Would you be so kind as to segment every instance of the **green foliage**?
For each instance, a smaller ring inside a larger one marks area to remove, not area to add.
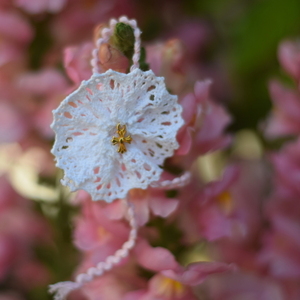
[[[132,27],[131,26],[121,22],[120,22],[116,24],[115,28],[114,33],[111,39],[111,43],[129,59],[131,59],[133,55],[134,51],[134,45],[135,39]]]
[[[133,30],[131,26],[127,24],[120,22],[116,24],[116,25],[113,36],[112,36],[110,41],[113,46],[115,47],[120,51],[121,51],[131,62],[134,51],[134,45],[135,39]],[[149,69],[149,66],[146,62],[146,53],[144,48],[141,48],[141,54],[140,59],[139,61],[141,70],[145,71]]]

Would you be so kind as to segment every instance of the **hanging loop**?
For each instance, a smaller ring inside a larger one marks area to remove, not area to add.
[[[134,70],[135,69],[139,68],[140,53],[141,43],[140,37],[141,33],[140,29],[137,27],[137,23],[136,20],[130,20],[125,16],[121,16],[118,21],[116,19],[112,19],[111,18],[110,23],[108,28],[103,28],[101,32],[101,36],[96,42],[96,47],[92,52],[92,57],[91,61],[92,69],[93,73],[99,73],[99,51],[102,44],[107,43],[114,32],[116,24],[119,22],[129,25],[132,27],[135,39],[134,48],[134,53],[132,59],[133,64],[132,65],[130,69],[130,72]]]

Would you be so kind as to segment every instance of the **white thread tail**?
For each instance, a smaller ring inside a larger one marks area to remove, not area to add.
[[[70,292],[80,288],[82,285],[79,283],[70,281],[66,281],[64,282],[59,282],[55,284],[49,286],[49,292],[55,294],[54,297],[55,300],[65,300],[67,296]]]
[[[185,172],[182,176],[174,178],[173,180],[169,180],[153,182],[149,185],[151,185],[151,187],[163,189],[173,189],[182,187],[186,185],[190,182],[191,174],[190,172]]]
[[[99,73],[99,67],[98,69],[99,60],[99,56],[98,58],[100,48],[103,43],[107,43],[114,32],[115,27],[118,22],[117,20],[113,19],[111,19],[109,28],[106,28],[102,29],[101,33],[102,37],[97,40],[96,43],[96,48],[92,51],[92,55],[91,64],[93,73]],[[139,68],[140,51],[141,43],[140,38],[141,32],[139,28],[137,27],[137,23],[135,19],[130,20],[125,16],[123,16],[119,18],[119,22],[121,22],[127,24],[131,26],[134,32],[135,39],[134,48],[134,53],[132,59],[133,63],[130,69],[130,71],[132,71],[137,68]]]
[[[57,283],[49,286],[49,292],[55,294],[54,299],[57,300],[64,300],[68,295],[72,291],[80,288],[86,283],[92,281],[95,277],[100,276],[117,264],[129,255],[129,251],[135,246],[137,235],[137,224],[135,218],[134,207],[127,199],[123,199],[128,207],[128,220],[131,228],[128,240],[124,243],[122,247],[113,254],[115,255],[108,256],[104,262],[99,262],[96,267],[92,267],[87,270],[86,273],[83,273],[76,276],[76,282],[69,281]]]

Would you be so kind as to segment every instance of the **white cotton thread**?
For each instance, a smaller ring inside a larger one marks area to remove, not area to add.
[[[70,281],[62,282],[57,283],[49,286],[49,292],[55,294],[54,299],[57,300],[64,300],[68,295],[71,292],[82,287],[85,284],[92,281],[94,278],[102,275],[106,272],[112,269],[115,265],[119,263],[125,258],[129,255],[129,251],[135,246],[137,235],[138,228],[137,223],[135,218],[134,205],[126,199],[123,200],[128,207],[128,221],[131,228],[128,240],[124,243],[122,247],[116,251],[113,255],[107,257],[104,262],[99,262],[96,267],[92,267],[87,270],[86,273],[82,273],[76,276],[75,282]]]
[[[191,173],[189,172],[185,172],[184,174],[171,180],[169,180],[153,182],[149,185],[152,187],[162,189],[173,189],[182,187],[186,185],[190,182],[191,177]]]
[[[139,28],[137,27],[137,23],[134,19],[130,20],[125,16],[119,17],[119,21],[113,19],[110,21],[109,28],[106,28],[102,29],[101,33],[101,37],[96,41],[96,48],[92,51],[92,55],[91,64],[93,73],[99,73],[99,52],[100,48],[103,43],[108,43],[109,39],[113,34],[117,23],[120,22],[127,24],[131,26],[133,30],[135,39],[134,46],[134,53],[132,59],[132,65],[130,69],[130,73],[131,72],[136,69],[139,68],[140,50],[141,46],[141,42],[140,38],[141,32]]]

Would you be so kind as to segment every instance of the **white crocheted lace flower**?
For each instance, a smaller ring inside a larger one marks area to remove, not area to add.
[[[87,81],[83,81],[80,87],[66,98],[54,112],[54,120],[51,126],[56,134],[56,140],[51,152],[56,156],[57,166],[64,170],[65,175],[61,183],[70,187],[71,191],[82,189],[91,194],[93,200],[103,200],[110,202],[117,198],[124,198],[129,190],[133,188],[147,188],[149,184],[159,180],[165,158],[172,156],[174,151],[178,146],[176,139],[177,130],[184,124],[181,115],[182,108],[177,102],[177,97],[168,93],[165,86],[163,77],[156,77],[152,71],[143,72],[139,68],[127,74],[120,73],[110,70],[103,74],[95,74]]]

